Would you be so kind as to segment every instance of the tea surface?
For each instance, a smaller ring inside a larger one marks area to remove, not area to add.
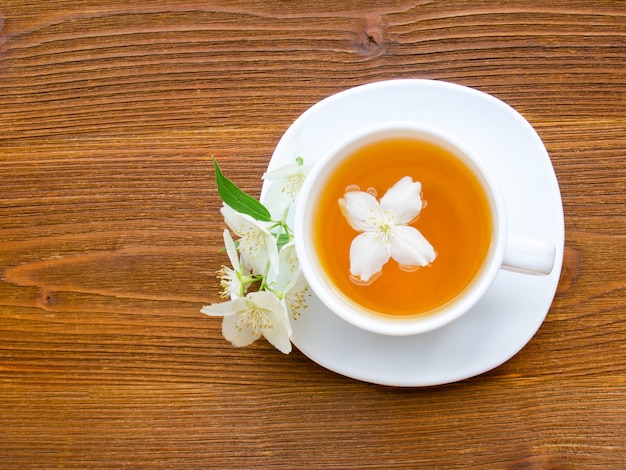
[[[330,178],[316,205],[314,221],[314,241],[322,265],[329,278],[339,291],[354,302],[374,312],[397,316],[409,316],[431,312],[445,305],[466,289],[479,271],[488,252],[491,241],[492,220],[487,197],[478,179],[468,167],[449,151],[432,143],[411,139],[404,138],[386,140],[367,145],[357,150],[339,165]],[[384,265],[381,276],[368,286],[357,285],[350,280],[349,246],[358,233],[350,227],[340,210],[338,202],[349,185],[357,185],[364,191],[371,186],[377,190],[379,198],[404,175],[422,183],[422,196],[426,204],[417,219],[409,224],[418,229],[435,248],[438,256],[431,265],[409,272],[403,271],[392,258]]]

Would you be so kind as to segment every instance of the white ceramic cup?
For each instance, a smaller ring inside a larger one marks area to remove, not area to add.
[[[458,318],[469,310],[482,298],[493,282],[501,268],[527,274],[544,275],[552,271],[555,260],[555,247],[550,242],[508,233],[506,209],[503,198],[496,182],[476,155],[453,137],[438,129],[412,122],[388,122],[363,129],[347,137],[318,160],[305,180],[296,205],[294,228],[296,251],[304,275],[312,291],[334,314],[361,329],[384,335],[414,335],[439,328]],[[320,195],[324,192],[326,182],[337,166],[357,149],[377,141],[405,137],[428,141],[449,150],[471,168],[481,182],[490,202],[493,224],[492,242],[482,267],[468,287],[453,301],[428,314],[404,317],[381,315],[367,311],[340,293],[326,274],[318,258],[313,240],[314,208]]]

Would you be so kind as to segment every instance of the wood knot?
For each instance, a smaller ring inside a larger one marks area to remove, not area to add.
[[[371,54],[380,54],[385,52],[387,41],[385,33],[385,28],[381,16],[372,14],[365,16],[365,17],[359,30],[357,41],[357,47],[362,53]]]
[[[38,300],[40,307],[46,310],[50,310],[57,302],[57,298],[54,292],[48,291],[43,289],[40,293]]]

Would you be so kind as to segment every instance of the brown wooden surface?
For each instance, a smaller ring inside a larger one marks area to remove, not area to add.
[[[623,0],[489,1],[120,1],[3,0],[0,11],[0,468],[249,468],[254,467],[443,468],[626,468],[626,5]],[[285,357],[263,341],[244,349],[233,349],[221,336],[220,321],[199,314],[200,306],[220,300],[215,272],[222,263],[222,223],[209,155],[217,155],[226,173],[247,191],[259,195],[260,177],[279,138],[296,117],[321,98],[361,83],[404,77],[442,79],[478,88],[512,104],[537,129],[550,153],[561,186],[566,220],[565,265],[553,307],[538,334],[516,357],[489,373],[456,384],[420,389],[397,389],[358,382],[325,370],[296,351]]]

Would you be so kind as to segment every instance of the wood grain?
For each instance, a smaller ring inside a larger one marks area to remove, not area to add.
[[[4,0],[0,8],[0,452],[3,468],[462,468],[626,468],[626,128],[626,11],[623,1],[356,1],[107,1]],[[261,176],[276,143],[293,120],[321,98],[359,84],[404,76],[447,80],[486,91],[514,106],[535,127],[547,146],[561,186],[566,220],[566,252],[559,289],[546,321],[534,339],[517,356],[491,372],[459,383],[423,389],[396,389],[357,382],[325,370],[296,351],[285,357],[263,342],[237,350],[222,339],[220,321],[199,314],[200,306],[220,299],[215,272],[223,262],[219,205],[209,156],[219,157],[223,171],[249,192],[258,196]]]

